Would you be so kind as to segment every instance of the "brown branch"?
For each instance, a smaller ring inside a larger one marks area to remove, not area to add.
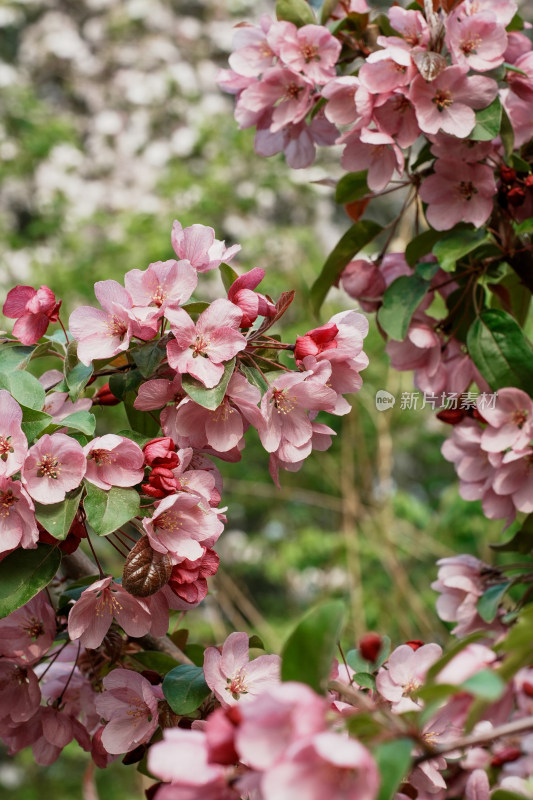
[[[76,580],[86,576],[95,575],[97,570],[92,560],[82,551],[78,549],[74,553],[64,556],[61,565],[62,571],[66,576]],[[176,646],[168,636],[157,638],[149,634],[138,638],[128,637],[142,645],[145,649],[158,651],[167,654],[180,664],[186,664],[191,665],[193,663],[180,648]]]

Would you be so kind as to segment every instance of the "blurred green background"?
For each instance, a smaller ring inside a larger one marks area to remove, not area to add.
[[[327,179],[340,176],[337,150],[322,154],[313,167],[297,172],[289,170],[281,156],[265,160],[253,155],[253,131],[238,131],[232,115],[233,99],[217,90],[216,71],[226,65],[235,23],[273,11],[274,2],[193,0],[5,0],[0,7],[0,286],[3,296],[15,283],[48,284],[63,301],[63,320],[78,303],[94,303],[93,282],[111,277],[121,282],[125,271],[173,256],[169,232],[176,217],[185,226],[198,222],[214,227],[218,238],[243,245],[234,265],[241,271],[260,265],[267,271],[261,289],[275,298],[283,289],[296,288],[296,300],[284,319],[283,336],[287,342],[320,323],[311,313],[307,293],[327,254],[350,223],[343,209],[335,206]],[[217,546],[223,564],[205,603],[185,619],[191,641],[220,642],[233,630],[257,631],[270,649],[277,650],[299,614],[327,595],[345,598],[351,613],[345,639],[349,646],[367,629],[390,634],[394,645],[413,637],[442,642],[447,631],[434,612],[435,560],[455,552],[470,552],[490,561],[489,542],[501,540],[501,522],[488,523],[477,504],[459,499],[453,468],[439,454],[447,429],[427,410],[377,412],[374,400],[377,389],[386,389],[399,398],[402,391],[412,391],[412,376],[392,372],[373,319],[365,348],[371,360],[351,415],[327,421],[338,433],[329,452],[313,454],[298,474],[282,473],[282,490],[276,490],[268,475],[268,458],[251,433],[242,463],[224,466],[228,524]],[[0,797],[16,800],[97,800],[124,800],[142,798],[141,778],[134,768],[116,763],[93,779],[87,756],[72,744],[57,763],[45,770],[34,765],[30,750],[13,759],[0,752]],[[355,304],[339,290],[332,290],[319,321]],[[218,275],[204,275],[198,294],[214,298],[221,289]],[[385,204],[369,214],[382,222],[390,211]],[[408,231],[399,231],[394,246],[400,250]]]

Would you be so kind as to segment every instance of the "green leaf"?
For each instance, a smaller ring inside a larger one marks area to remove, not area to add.
[[[383,304],[379,309],[377,317],[380,325],[391,338],[401,341],[405,338],[412,316],[429,289],[431,279],[438,269],[438,264],[430,264],[418,265],[415,275],[407,276],[401,276],[391,283],[385,292],[383,298]],[[419,270],[418,267],[430,267],[429,271]],[[428,279],[422,277],[420,273],[429,275]]]
[[[143,448],[145,444],[149,441],[151,437],[148,437],[128,429],[125,429],[118,432],[117,435],[127,438],[135,442],[139,447]]]
[[[370,220],[363,220],[356,223],[344,234],[328,257],[318,277],[311,288],[310,295],[313,309],[318,312],[331,286],[336,283],[347,263],[364,247],[380,234],[382,230],[381,226]]]
[[[136,396],[133,392],[127,394],[124,402],[124,406],[127,418],[129,423],[135,432],[149,440],[159,435],[161,430],[160,426],[159,419],[152,415],[159,412],[149,412],[137,410],[133,404]]]
[[[405,256],[407,263],[414,268],[417,263],[425,256],[432,252],[433,247],[442,237],[442,232],[431,229],[424,232],[413,238],[406,247]]]
[[[45,401],[45,390],[38,380],[28,372],[17,370],[0,374],[0,388],[8,390],[19,404],[35,410],[41,410]]]
[[[139,495],[135,489],[129,488],[112,487],[107,492],[86,481],[87,496],[84,501],[84,508],[87,515],[87,520],[97,535],[104,536],[115,531],[139,513],[140,500]]]
[[[502,118],[502,106],[499,97],[495,97],[497,98],[487,107],[476,112],[476,123],[474,128],[469,137],[471,140],[480,141],[490,141],[499,135]]]
[[[142,372],[138,369],[131,369],[126,371],[119,371],[110,376],[109,381],[109,387],[111,392],[118,398],[124,401],[127,394],[136,392],[143,379]]]
[[[150,378],[156,369],[163,360],[165,356],[165,350],[160,347],[160,340],[156,340],[139,347],[134,348],[130,351],[141,374],[144,378]]]
[[[433,248],[433,252],[443,270],[448,271],[453,271],[457,262],[466,255],[472,252],[482,245],[491,242],[484,229],[466,229],[462,228],[440,236],[438,241]]]
[[[64,365],[65,377],[68,386],[70,399],[74,402],[78,400],[93,372],[93,368],[92,364],[86,366],[79,361],[77,355],[77,341],[71,341],[67,348],[67,354]]]
[[[337,6],[340,0],[324,0],[324,2],[321,9],[320,22],[321,25],[326,25],[329,18]]]
[[[461,684],[460,688],[467,691],[483,700],[495,701],[501,698],[506,688],[506,684],[496,672],[490,669],[485,669],[476,673]]]
[[[506,28],[507,31],[520,31],[524,29],[524,22],[520,14],[516,13]],[[494,794],[491,796],[494,797]]]
[[[348,173],[340,179],[337,185],[335,195],[335,201],[339,204],[346,204],[360,199],[366,196],[369,192],[367,181],[367,177],[368,171],[359,171],[361,172]]]
[[[150,669],[155,671],[162,675],[165,675],[177,666],[177,662],[170,656],[168,654],[157,651],[142,651],[129,656],[143,666],[146,669]]]
[[[354,681],[362,688],[366,688],[374,690],[376,686],[375,676],[368,672],[357,672],[354,676]]]
[[[203,667],[191,665],[181,665],[169,671],[164,678],[162,685],[163,694],[174,713],[181,715],[189,714],[196,710],[210,693],[210,689],[205,681]]]
[[[277,19],[292,22],[298,27],[308,24],[316,24],[316,19],[314,14],[306,0],[277,0],[275,9]]]
[[[500,135],[501,140],[504,147],[505,160],[510,159],[514,149],[514,131],[510,120],[505,108],[502,107],[502,115]]]
[[[49,584],[58,570],[61,560],[61,553],[57,547],[43,544],[39,544],[36,549],[26,549],[18,548],[4,558],[0,563],[0,619],[5,617],[26,603],[40,591]]]
[[[71,428],[85,434],[90,437],[94,436],[96,421],[95,416],[88,411],[77,411],[63,418],[60,422],[60,426]]]
[[[505,582],[505,583],[494,585],[488,588],[480,598],[477,603],[477,610],[482,619],[490,624],[496,617],[500,603],[512,582]]]
[[[41,411],[21,405],[23,414],[21,427],[29,442],[33,440],[52,423],[52,416]]]
[[[511,539],[504,543],[490,545],[491,549],[500,552],[515,552],[524,555],[533,552],[533,514],[529,514],[524,521],[522,527]]]
[[[512,167],[518,172],[522,172],[529,173],[530,169],[529,163],[519,156],[517,153],[513,152],[511,156]]]
[[[24,369],[29,362],[35,349],[33,346],[12,345],[5,343],[0,346],[0,373],[7,373],[17,369]]]
[[[208,389],[201,383],[189,375],[183,375],[182,380],[182,387],[187,394],[193,401],[209,410],[215,410],[223,401],[228,384],[233,374],[236,360],[235,358],[225,364],[223,376],[215,388]]]
[[[189,315],[200,314],[208,308],[210,304],[208,302],[200,301],[194,301],[181,306]]]
[[[334,651],[341,632],[344,616],[344,604],[340,601],[331,601],[317,607],[304,617],[290,636],[283,647],[282,658],[281,677],[283,681],[298,681],[306,684],[319,693],[325,692],[330,671]]]
[[[258,649],[265,650],[265,646],[261,638],[256,634],[252,634],[254,635],[249,636],[249,649],[254,648]]]
[[[371,740],[380,735],[383,732],[382,723],[375,719],[374,715],[369,713],[359,712],[355,714],[346,716],[344,723],[347,727],[349,734],[363,742]]]
[[[410,770],[412,761],[411,754],[413,747],[412,741],[406,738],[402,738],[382,743],[373,749],[373,755],[378,767],[381,780],[377,800],[392,800],[398,788]]]
[[[517,387],[532,395],[533,391],[533,349],[526,339],[520,326],[510,315],[499,309],[484,310],[474,321],[468,330],[467,345],[470,356],[493,391],[506,387]]]
[[[239,276],[238,274],[232,267],[225,263],[221,263],[219,268],[220,270],[221,277],[226,293],[228,292],[231,286]]]
[[[508,790],[502,789],[498,789],[491,792],[490,796],[491,800],[524,800],[524,795],[512,792]]]
[[[263,395],[268,389],[268,385],[267,383],[257,368],[248,366],[242,363],[239,365],[239,371],[245,376],[249,383],[256,386]]]
[[[35,503],[35,514],[37,519],[47,532],[59,540],[65,539],[78,509],[83,491],[83,486],[66,494],[65,501],[48,505]]]
[[[529,235],[533,234],[533,218],[529,218],[514,226],[515,232],[518,236],[525,235]]]

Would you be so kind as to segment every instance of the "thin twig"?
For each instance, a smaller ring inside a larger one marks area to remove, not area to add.
[[[432,758],[460,749],[489,744],[494,741],[511,735],[533,729],[533,716],[527,717],[515,720],[496,727],[491,730],[465,736],[449,742],[426,753],[417,757],[414,763],[416,765]]]

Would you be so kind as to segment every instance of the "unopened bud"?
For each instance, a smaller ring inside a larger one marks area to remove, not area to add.
[[[380,635],[376,633],[370,632],[361,637],[358,644],[360,655],[366,660],[373,663],[377,658],[380,652],[382,644],[382,639]]]

